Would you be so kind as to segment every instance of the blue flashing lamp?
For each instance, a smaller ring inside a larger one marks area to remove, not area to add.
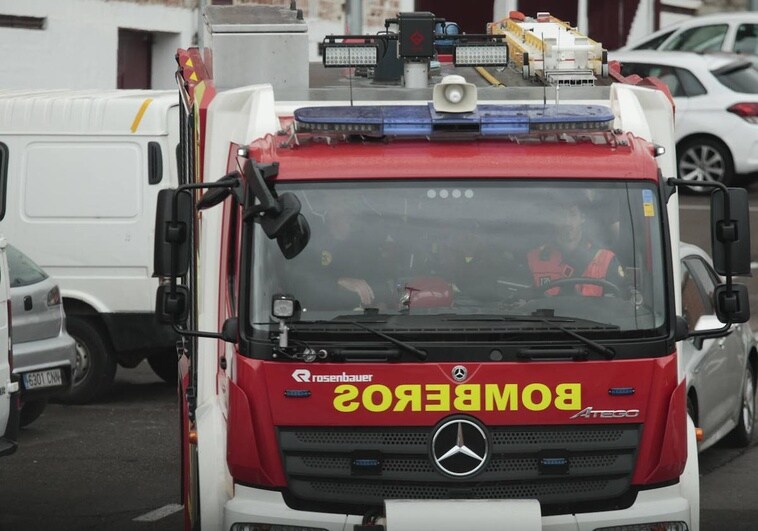
[[[608,107],[598,105],[556,104],[541,105],[537,104],[480,105],[471,113],[451,113],[437,112],[430,102],[428,105],[405,106],[346,106],[306,107],[297,109],[294,114],[298,131],[327,135],[357,135],[377,137],[425,137],[436,138],[469,136],[473,138],[481,138],[548,133],[582,133],[609,131],[615,117]]]

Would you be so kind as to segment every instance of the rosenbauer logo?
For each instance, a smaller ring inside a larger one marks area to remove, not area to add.
[[[293,379],[297,382],[306,383],[331,383],[354,382],[371,382],[374,376],[370,374],[360,374],[356,375],[350,374],[344,372],[335,374],[313,374],[309,369],[297,369],[292,374]]]

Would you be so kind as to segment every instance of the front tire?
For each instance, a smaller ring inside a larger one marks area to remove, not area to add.
[[[745,380],[743,385],[738,424],[728,436],[730,442],[733,446],[742,447],[746,447],[752,442],[755,425],[755,404],[756,400],[755,391],[755,377],[749,365],[745,370]]]
[[[164,351],[152,355],[147,358],[148,363],[156,375],[169,384],[176,385],[178,381],[178,362],[175,352],[169,351]]]
[[[696,137],[683,142],[677,149],[677,171],[679,179],[695,182],[719,182],[727,186],[733,184],[735,177],[733,160],[730,152],[726,145],[715,139],[707,137]],[[710,192],[713,188],[698,186],[684,188],[697,193]]]
[[[47,405],[47,399],[36,399],[38,400],[26,401],[24,402],[20,412],[19,422],[21,427],[24,427],[30,424],[41,416]]]
[[[76,341],[76,369],[73,377],[74,381],[70,392],[59,397],[61,402],[73,404],[83,404],[91,402],[103,396],[113,383],[116,371],[117,363],[106,336],[94,322],[85,318],[72,316],[67,318],[67,326],[68,332]]]

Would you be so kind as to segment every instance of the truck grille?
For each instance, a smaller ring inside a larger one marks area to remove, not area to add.
[[[574,504],[620,498],[629,490],[641,425],[589,425],[580,426],[490,427],[489,432],[492,455],[486,467],[477,475],[468,479],[450,478],[437,471],[430,456],[431,428],[279,428],[279,438],[290,494],[296,501],[364,506],[381,506],[384,499],[442,499],[461,498],[482,499],[537,498],[543,506]],[[565,466],[555,469],[543,466],[543,458],[560,455]],[[355,466],[356,461],[376,465],[365,468]]]

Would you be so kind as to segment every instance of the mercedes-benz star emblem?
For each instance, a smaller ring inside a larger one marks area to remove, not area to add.
[[[458,365],[453,368],[451,372],[453,377],[455,381],[460,382],[464,381],[467,376],[467,370],[463,365]]]
[[[488,461],[489,455],[489,445],[485,429],[476,422],[465,418],[455,417],[442,423],[435,431],[431,444],[431,455],[434,465],[442,472],[447,475],[460,478],[472,476],[480,471]]]

